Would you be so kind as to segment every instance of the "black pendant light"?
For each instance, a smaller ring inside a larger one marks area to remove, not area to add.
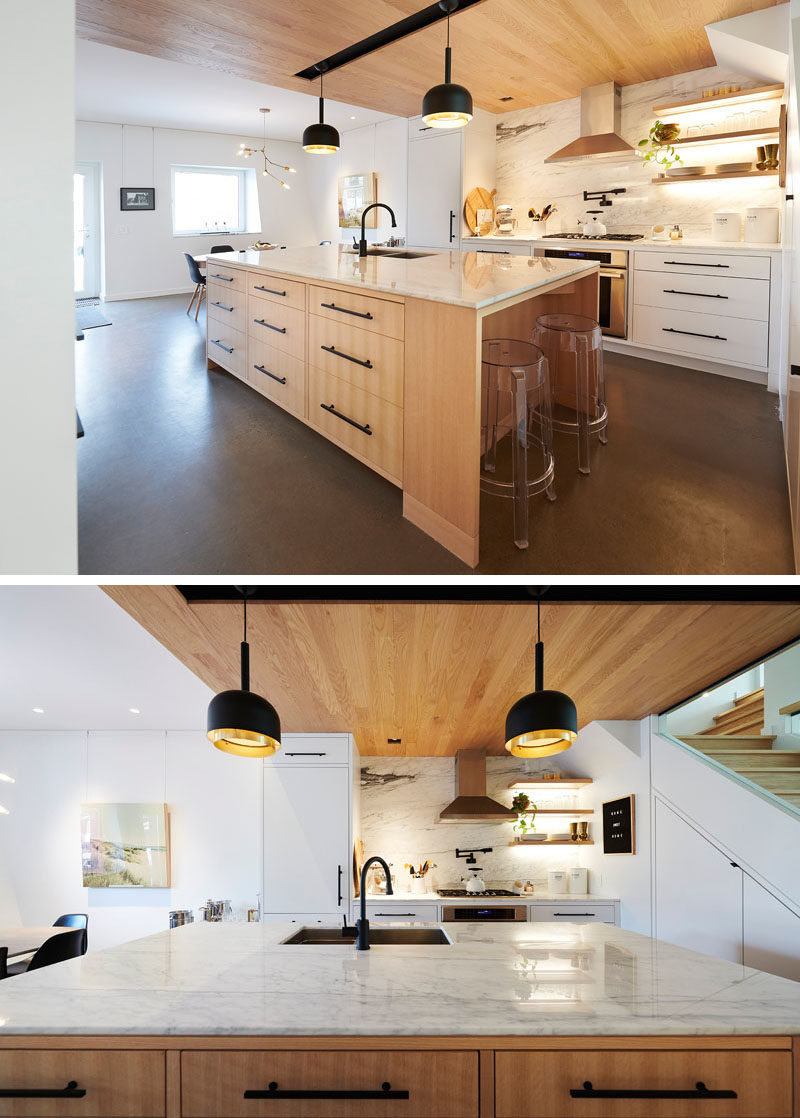
[[[227,690],[216,695],[209,704],[207,720],[207,736],[215,747],[225,752],[241,756],[258,757],[274,754],[281,746],[280,719],[274,707],[265,699],[249,690],[249,646],[247,639],[246,603],[249,590],[242,587],[244,615],[244,630],[241,645],[241,690]]]
[[[450,14],[458,7],[458,0],[439,0],[439,6],[447,15],[447,43],[445,55],[445,83],[432,87],[423,97],[422,114],[425,125],[436,128],[447,128],[464,127],[473,117],[473,104],[471,95],[466,88],[451,81]]]
[[[332,126],[324,122],[323,75],[327,68],[325,63],[320,63],[316,66],[320,74],[319,122],[309,125],[304,131],[302,141],[303,148],[306,152],[321,154],[335,153],[339,150],[340,138],[338,131]]]
[[[541,639],[540,618],[541,590],[537,597],[537,642],[535,648],[535,690],[517,701],[509,710],[506,718],[505,747],[512,755],[523,758],[534,758],[545,757],[567,750],[577,738],[577,714],[575,705],[569,696],[559,691],[543,689],[544,647]]]

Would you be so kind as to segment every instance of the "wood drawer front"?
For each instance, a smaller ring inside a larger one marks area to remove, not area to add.
[[[535,921],[543,921],[559,923],[583,923],[596,922],[615,923],[615,905],[589,904],[577,903],[573,901],[562,904],[534,904],[530,906],[530,920]]]
[[[244,332],[246,327],[246,296],[243,292],[224,289],[221,284],[209,282],[207,288],[207,310],[208,316],[228,327]]]
[[[263,340],[274,347],[302,360],[305,360],[305,312],[262,299],[250,293],[248,297],[247,315],[249,336],[258,340]]]
[[[704,1118],[790,1118],[792,1111],[791,1053],[787,1052],[745,1050],[731,1051],[688,1049],[684,1050],[652,1051],[605,1050],[533,1052],[496,1051],[495,1072],[496,1118],[643,1118],[681,1118],[698,1115]],[[732,1099],[572,1098],[571,1089],[582,1090],[588,1081],[594,1090],[695,1090],[699,1081],[709,1090],[734,1090],[738,1097]]]
[[[397,922],[437,922],[439,918],[439,907],[436,903],[418,904],[399,903],[393,906],[380,901],[367,902],[367,914],[369,921],[377,924]],[[360,911],[357,904],[356,913]]]
[[[309,286],[309,312],[335,322],[348,323],[364,330],[403,340],[404,336],[404,305],[352,292]]]
[[[308,359],[315,367],[336,376],[402,407],[403,401],[403,375],[404,345],[402,341],[363,330],[345,323],[329,321],[314,315],[309,315]]]
[[[228,371],[241,378],[246,378],[246,334],[231,328],[213,318],[209,317],[207,324],[207,353],[210,358]]]
[[[372,463],[398,482],[402,480],[403,428],[403,414],[402,409],[337,377],[325,373],[308,365],[308,421],[343,446]],[[329,410],[331,406],[340,414],[334,414]],[[368,428],[370,433],[360,428]]]
[[[248,276],[248,292],[253,294],[260,298],[293,308],[304,311],[306,307],[306,283],[288,280],[284,277],[279,275],[268,275],[250,272]]]
[[[750,365],[766,367],[768,360],[768,323],[751,321],[689,311],[666,310],[637,304],[634,309],[633,341],[647,346],[725,361],[735,365]]]
[[[50,1116],[73,1115],[83,1118],[161,1118],[165,1113],[165,1054],[157,1051],[5,1050],[0,1053],[0,1087],[4,1090],[29,1089],[61,1091],[74,1080],[77,1090],[86,1090],[82,1098],[65,1097],[44,1099],[0,1098],[0,1115],[12,1115],[16,1118],[46,1118]]]
[[[769,317],[770,286],[768,281],[733,277],[695,275],[678,277],[658,272],[641,272],[635,275],[634,303],[680,311],[688,311],[768,322]]]
[[[208,284],[217,283],[226,290],[244,292],[246,283],[246,273],[241,269],[227,268],[212,262],[212,256],[208,256],[206,263],[206,275]]]
[[[279,1052],[210,1051],[181,1053],[182,1111],[184,1118],[238,1118],[243,1115],[264,1118],[356,1118],[360,1116],[404,1116],[408,1118],[478,1118],[478,1058],[475,1052],[307,1051]],[[392,1090],[409,1091],[408,1099],[360,1099],[356,1098],[304,1099],[275,1098],[264,1100],[243,1098],[245,1090],[268,1090],[270,1083],[276,1083],[279,1091],[310,1091],[335,1092],[376,1091],[383,1096],[382,1084],[389,1082]]]
[[[305,416],[305,385],[306,379],[305,362],[263,342],[250,337],[248,345],[247,378],[250,384],[262,394],[292,413],[299,416]]]
[[[687,275],[715,275],[743,278],[770,279],[770,258],[766,256],[742,256],[723,252],[693,253],[666,249],[664,252],[636,251],[634,255],[634,266],[636,270],[659,271]]]

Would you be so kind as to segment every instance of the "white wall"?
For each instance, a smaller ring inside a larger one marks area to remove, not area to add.
[[[601,160],[543,164],[542,160],[579,135],[579,97],[546,105],[513,111],[497,117],[497,201],[512,203],[522,231],[534,228],[526,213],[532,205],[539,211],[547,202],[557,202],[559,211],[547,225],[547,231],[575,230],[589,208],[598,209],[597,204],[583,201],[583,192],[624,186],[626,194],[616,197],[600,218],[610,229],[648,234],[652,223],[680,224],[688,236],[709,236],[714,209],[741,209],[753,205],[783,207],[783,195],[776,178],[725,180],[654,186],[652,164],[642,166],[636,158],[620,163]],[[744,87],[762,84],[757,78],[744,77],[728,69],[713,67],[622,88],[622,137],[634,146],[647,134],[654,118],[654,104],[684,99],[707,87],[734,81]],[[749,142],[688,149],[683,162],[706,165],[756,158],[754,146]],[[758,106],[771,114],[770,123],[777,123],[778,101]],[[679,121],[687,128],[690,122],[685,114]],[[718,115],[734,111],[717,109]]]
[[[0,304],[0,334],[3,344],[0,408],[4,418],[0,455],[0,574],[69,574],[77,572],[77,530],[74,386],[74,304],[72,264],[72,214],[74,54],[74,0],[42,0],[35,4],[4,4],[0,57],[0,150],[4,153],[6,169],[0,189],[4,218],[3,245],[6,256]]]
[[[170,908],[196,908],[207,899],[228,899],[241,908],[254,906],[260,885],[261,833],[260,761],[230,756],[212,748],[201,730],[180,732],[134,731],[94,732],[0,732],[0,770],[14,774],[12,814],[0,817],[0,866],[6,864],[22,924],[50,924],[61,912],[89,912],[89,944],[92,951],[167,928]],[[168,889],[85,889],[81,882],[79,812],[82,801],[119,802],[167,802],[170,812],[172,852],[172,887]],[[17,914],[11,910],[8,921],[3,907],[0,922],[12,922]],[[0,872],[0,901],[3,905],[2,876]]]
[[[797,750],[800,746],[800,735],[787,732],[792,724],[798,725],[798,718],[790,719],[779,713],[780,708],[800,701],[800,643],[765,661],[764,667],[765,709],[765,731],[777,736],[772,748]]]
[[[296,174],[287,176],[291,189],[287,192],[278,183],[260,173],[258,160],[237,159],[236,152],[242,139],[252,146],[261,146],[260,138],[95,122],[78,122],[76,130],[76,159],[101,164],[104,259],[103,294],[109,300],[152,296],[190,291],[193,287],[189,280],[184,252],[195,254],[206,252],[212,243],[224,243],[243,249],[257,238],[293,247],[321,241],[322,216],[313,202],[312,181],[318,172],[314,157],[307,155],[298,143],[268,141],[269,157],[296,168]],[[171,168],[173,164],[238,167],[255,167],[261,220],[244,235],[218,234],[176,238],[172,233]],[[122,186],[156,186],[156,210],[137,213],[121,212],[119,191]]]
[[[734,700],[755,690],[762,685],[763,678],[762,667],[758,666],[697,697],[685,705],[667,714],[664,720],[666,730],[674,736],[693,734],[712,726],[714,717],[731,708],[734,704]]]

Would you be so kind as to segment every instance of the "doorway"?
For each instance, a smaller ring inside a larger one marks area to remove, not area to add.
[[[74,226],[74,291],[76,300],[98,297],[100,292],[100,206],[99,191],[100,171],[99,164],[86,162],[75,164],[73,184]]]

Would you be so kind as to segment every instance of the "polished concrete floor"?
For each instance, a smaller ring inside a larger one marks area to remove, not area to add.
[[[171,297],[105,304],[104,312],[114,325],[88,332],[77,348],[78,407],[87,433],[79,442],[80,573],[88,575],[339,574],[468,575],[470,569],[402,518],[401,492],[228,374],[206,370],[204,354],[205,310],[196,323],[184,313],[188,298]],[[610,418],[608,446],[593,448],[591,476],[578,475],[574,439],[556,436],[556,502],[532,498],[530,547],[523,553],[512,544],[510,501],[482,497],[480,574],[787,574],[793,572],[787,490],[776,396],[750,383],[610,354],[606,362]]]

